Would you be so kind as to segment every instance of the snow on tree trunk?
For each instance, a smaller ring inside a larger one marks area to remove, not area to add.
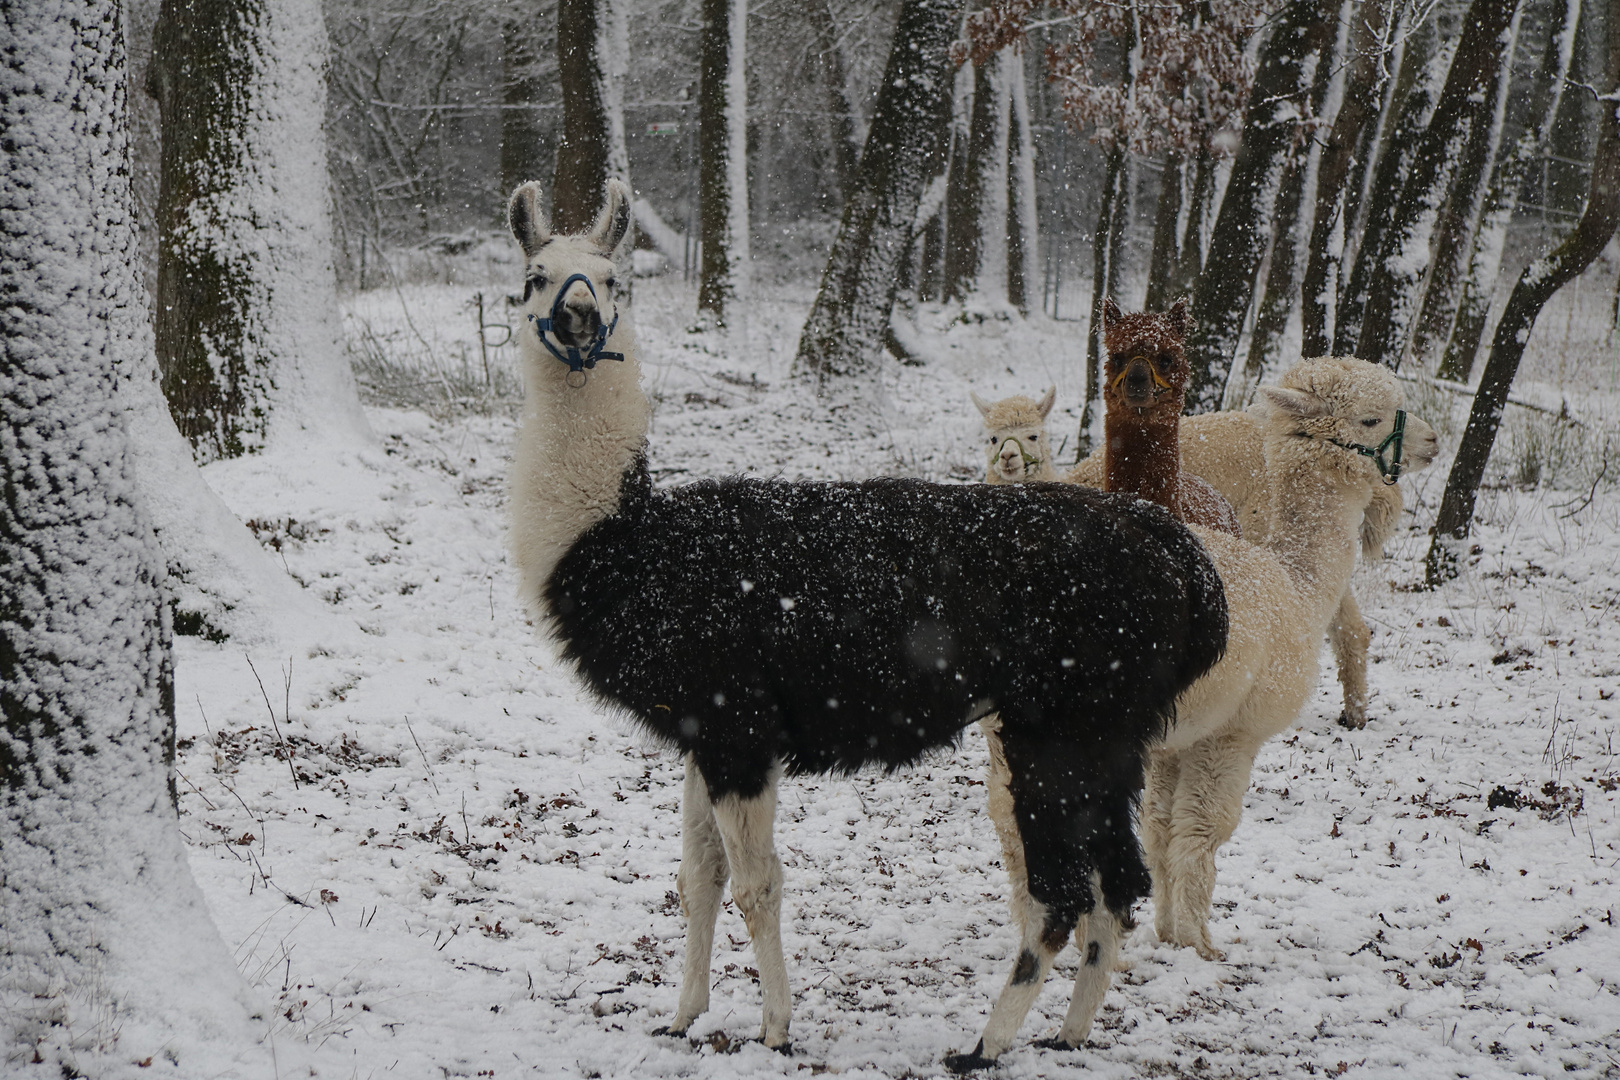
[[[710,313],[719,324],[724,325],[728,308],[745,286],[749,249],[746,120],[746,0],[702,0],[702,27],[700,35],[699,142],[699,184],[702,260],[698,310]]]
[[[938,173],[946,149],[954,76],[948,51],[961,18],[962,0],[903,0],[860,163],[858,185],[846,200],[842,220],[816,297],[799,341],[796,364],[823,377],[871,373],[878,358],[894,301],[899,262],[910,252],[919,201],[926,183]]]
[[[1369,121],[1376,123],[1379,106],[1383,57],[1393,0],[1373,0],[1350,20],[1340,103],[1324,143],[1317,170],[1315,205],[1307,247],[1307,263],[1301,291],[1302,355],[1310,357],[1328,354],[1332,344],[1330,322],[1342,243],[1334,241],[1353,202],[1349,193],[1357,182],[1356,151],[1365,145]]]
[[[1211,237],[1208,255],[1193,295],[1194,326],[1186,347],[1191,370],[1187,403],[1190,413],[1219,408],[1253,293],[1254,279],[1266,249],[1269,222],[1280,168],[1293,142],[1314,68],[1312,59],[1328,53],[1336,26],[1337,0],[1288,0],[1264,46],[1244,122],[1241,147],[1236,157]]]
[[[1186,165],[1184,155],[1173,150],[1164,155],[1160,175],[1160,187],[1155,209],[1155,221],[1144,310],[1161,311],[1174,301],[1173,293],[1181,258],[1181,237],[1180,220],[1182,215]]]
[[[971,298],[995,308],[1006,304],[1007,270],[1005,232],[1008,210],[1008,154],[1011,105],[1008,66],[1013,57],[1005,50],[973,67],[971,120],[960,170],[953,159],[952,177],[958,181],[949,188],[946,233],[946,298],[965,303]]]
[[[509,193],[522,183],[544,177],[550,162],[553,143],[551,124],[543,121],[540,106],[548,96],[541,68],[544,26],[530,6],[514,0],[505,0],[499,9],[501,33],[501,133],[500,164],[502,193]]]
[[[1424,373],[1432,370],[1434,355],[1443,348],[1456,315],[1463,279],[1480,223],[1507,113],[1508,93],[1513,74],[1512,57],[1516,47],[1523,7],[1515,15],[1489,93],[1490,113],[1472,123],[1470,134],[1435,233],[1432,267],[1421,287],[1421,302],[1400,361],[1410,356]]]
[[[1392,216],[1372,256],[1363,321],[1355,356],[1396,367],[1422,279],[1428,270],[1433,229],[1458,168],[1472,128],[1492,102],[1491,90],[1511,35],[1519,0],[1472,0],[1436,108],[1416,148]]]
[[[1124,147],[1117,143],[1107,148],[1104,180],[1099,193],[1098,219],[1093,235],[1092,297],[1089,318],[1080,422],[1077,434],[1077,452],[1082,458],[1091,452],[1093,428],[1100,414],[1095,406],[1099,393],[1098,383],[1102,369],[1103,301],[1118,291],[1119,285],[1122,241],[1125,223],[1129,215],[1129,178]]]
[[[1024,316],[1030,309],[1030,293],[1039,278],[1038,259],[1038,210],[1036,200],[1035,152],[1023,49],[1007,53],[1008,78],[1011,95],[1008,178],[1007,255],[1007,300]]]
[[[178,831],[172,774],[174,697],[169,625],[159,589],[163,568],[134,486],[129,438],[117,404],[117,368],[143,346],[144,297],[138,289],[126,129],[123,41],[117,5],[58,0],[3,0],[8,57],[0,106],[7,146],[0,167],[0,381],[0,619],[0,880],[0,1058],[11,1076],[126,1076],[146,1061],[154,1075],[270,1076],[273,1066],[242,981],[194,883]]]
[[[1448,51],[1435,48],[1437,32],[1432,21],[1410,31],[1403,47],[1399,71],[1378,135],[1371,165],[1372,178],[1367,198],[1358,215],[1346,217],[1347,246],[1343,254],[1343,280],[1336,309],[1333,354],[1352,355],[1359,343],[1371,280],[1384,233],[1392,226],[1398,212],[1402,183],[1427,125],[1449,63]]]
[[[1498,166],[1474,245],[1451,333],[1437,373],[1440,378],[1468,383],[1488,318],[1509,227],[1517,205],[1519,192],[1530,166],[1542,156],[1554,120],[1557,115],[1572,60],[1582,0],[1565,0],[1555,3],[1540,67],[1531,89],[1528,111],[1531,119],[1512,150]]]
[[[163,0],[149,79],[163,116],[156,343],[165,393],[178,426],[204,460],[258,451],[280,438],[370,439],[341,339],[335,287],[324,127],[326,34],[318,0]]]
[[[562,123],[557,145],[552,197],[552,224],[558,233],[578,233],[588,229],[603,202],[606,181],[611,177],[629,182],[629,164],[623,117],[623,85],[628,52],[625,0],[558,0],[557,63],[562,95]]]
[[[1517,281],[1494,333],[1491,349],[1441,502],[1426,563],[1426,582],[1433,587],[1459,575],[1459,554],[1470,533],[1475,503],[1511,386],[1541,308],[1560,288],[1577,277],[1602,251],[1620,227],[1620,92],[1620,0],[1609,0],[1606,15],[1606,71],[1599,87],[1602,107],[1586,207],[1577,225],[1553,251],[1531,263]]]

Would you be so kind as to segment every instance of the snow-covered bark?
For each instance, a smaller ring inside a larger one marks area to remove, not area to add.
[[[1220,405],[1252,296],[1256,273],[1265,254],[1278,174],[1294,141],[1303,103],[1315,70],[1314,58],[1326,55],[1333,42],[1339,0],[1291,0],[1283,8],[1262,51],[1242,134],[1243,143],[1234,162],[1210,240],[1209,252],[1193,296],[1194,326],[1186,347],[1192,373],[1186,401],[1190,412],[1211,411]]]
[[[703,0],[700,40],[700,79],[698,116],[700,225],[702,264],[697,308],[724,324],[731,304],[745,288],[749,257],[749,229],[747,163],[746,36],[747,0]]]
[[[7,61],[0,76],[0,124],[8,144],[0,168],[0,471],[0,868],[0,1070],[9,1076],[270,1076],[272,1069],[243,984],[202,902],[178,835],[173,784],[174,704],[169,625],[159,586],[164,570],[132,478],[131,445],[117,399],[118,368],[146,346],[144,297],[138,289],[125,122],[123,47],[117,5],[69,1],[7,0],[1,6]]]
[[[1024,315],[1031,308],[1030,295],[1039,279],[1038,258],[1038,211],[1036,199],[1035,156],[1032,118],[1028,96],[1024,52],[1021,48],[1007,58],[1011,98],[1008,172],[1007,265],[1007,300]]]
[[[500,157],[501,191],[508,194],[525,181],[542,178],[550,161],[552,148],[551,125],[540,109],[548,94],[541,58],[547,28],[531,5],[514,0],[506,0],[499,6],[501,54],[501,136]]]
[[[149,81],[163,113],[163,137],[156,339],[165,393],[180,429],[204,459],[257,451],[278,440],[369,439],[342,341],[335,289],[324,127],[326,36],[319,0],[164,0]]]
[[[606,182],[610,177],[629,181],[629,163],[623,116],[623,88],[628,52],[625,0],[559,0],[557,40],[558,75],[562,93],[562,129],[557,144],[552,198],[556,228],[562,232],[580,232],[588,228],[603,200]]]
[[[1582,0],[1562,0],[1553,4],[1540,68],[1529,90],[1529,123],[1498,166],[1477,231],[1450,335],[1437,372],[1439,377],[1460,382],[1468,382],[1489,315],[1508,230],[1517,205],[1519,193],[1530,165],[1543,154],[1572,62]]]
[[[953,165],[946,229],[946,298],[966,302],[971,298],[991,308],[1004,306],[1007,293],[1007,247],[1005,233],[1008,210],[1008,154],[1011,105],[1009,65],[1014,59],[1006,49],[974,67],[971,118],[965,151]]]
[[[1355,356],[1396,367],[1417,298],[1417,290],[1429,268],[1433,229],[1461,161],[1473,125],[1486,118],[1494,99],[1490,92],[1511,42],[1519,0],[1472,0],[1447,75],[1432,116],[1414,152],[1391,219],[1371,257],[1366,304]]]
[[[846,200],[843,217],[816,298],[799,341],[796,364],[821,376],[870,373],[877,360],[894,301],[899,263],[911,249],[917,210],[924,187],[938,172],[946,145],[954,75],[948,50],[958,28],[963,0],[904,0],[859,166],[859,184]]]
[[[1597,139],[1586,206],[1574,229],[1550,252],[1530,264],[1518,279],[1494,332],[1491,348],[1438,512],[1426,564],[1426,581],[1432,586],[1458,576],[1458,550],[1469,537],[1478,492],[1516,373],[1541,308],[1558,290],[1581,274],[1609,243],[1620,225],[1620,0],[1608,0],[1605,21],[1604,75],[1597,89],[1600,106]]]

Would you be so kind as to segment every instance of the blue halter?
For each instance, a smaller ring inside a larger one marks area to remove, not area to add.
[[[575,281],[584,282],[593,299],[597,297],[589,276],[578,272],[567,278],[558,289],[549,316],[543,318],[529,313],[528,320],[534,324],[542,344],[554,357],[568,365],[570,373],[593,369],[599,359],[625,360],[624,353],[605,351],[606,341],[616,328],[618,317],[617,312],[612,323],[605,326],[599,326],[589,347],[583,350],[573,346],[565,346],[566,354],[547,338],[547,332],[556,335],[555,324],[564,302],[564,297]]]

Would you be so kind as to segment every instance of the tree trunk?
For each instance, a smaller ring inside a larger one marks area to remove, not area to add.
[[[1490,112],[1475,119],[1435,233],[1433,265],[1421,289],[1421,305],[1403,353],[1417,362],[1419,372],[1428,373],[1433,367],[1434,354],[1443,349],[1456,314],[1462,281],[1479,227],[1507,113],[1508,92],[1514,74],[1512,64],[1523,8],[1515,16],[1488,97]]]
[[[1565,0],[1554,5],[1554,16],[1549,22],[1547,43],[1530,95],[1527,127],[1497,170],[1474,245],[1451,333],[1437,373],[1440,378],[1468,383],[1490,311],[1507,234],[1527,172],[1541,156],[1558,110],[1572,59],[1582,0]]]
[[[699,132],[699,177],[701,264],[698,311],[710,313],[719,324],[724,326],[728,307],[743,287],[749,259],[749,236],[746,117],[746,0],[703,0],[700,43]]]
[[[1155,211],[1155,221],[1144,310],[1163,311],[1176,297],[1171,295],[1181,259],[1179,222],[1182,209],[1185,159],[1181,153],[1172,151],[1165,154],[1160,175],[1160,188]],[[1196,225],[1189,220],[1189,233],[1194,231]]]
[[[1006,53],[1007,75],[1011,100],[1007,177],[1008,211],[1006,222],[1007,248],[1007,300],[1024,316],[1031,308],[1030,294],[1039,278],[1038,261],[1038,210],[1036,200],[1035,152],[1023,49],[1019,48]]]
[[[1348,194],[1353,184],[1359,187],[1359,173],[1354,166],[1370,121],[1376,121],[1381,97],[1381,64],[1392,0],[1376,0],[1365,5],[1360,18],[1351,19],[1344,86],[1340,105],[1324,144],[1317,172],[1315,206],[1307,248],[1308,260],[1302,286],[1302,356],[1311,357],[1328,354],[1332,345],[1329,327],[1333,289],[1339,265],[1338,251],[1333,239],[1337,225],[1353,212]]]
[[[1336,26],[1337,0],[1289,0],[1264,46],[1244,121],[1243,143],[1234,162],[1193,299],[1194,326],[1186,346],[1191,371],[1186,407],[1193,413],[1218,409],[1253,292],[1254,279],[1265,250],[1278,171],[1295,138],[1299,103],[1309,87],[1310,57],[1328,55]]]
[[[1004,50],[974,69],[971,117],[965,151],[958,167],[954,159],[952,173],[957,181],[948,189],[946,233],[946,299],[961,302],[978,293],[1000,303],[1006,296],[1006,245],[1008,136],[1010,119],[1009,81],[1005,72],[1011,55]]]
[[[1615,95],[1620,88],[1620,0],[1610,0],[1607,6],[1605,74],[1600,88],[1604,98],[1585,212],[1571,233],[1550,253],[1532,263],[1519,278],[1495,331],[1490,352],[1444,493],[1426,561],[1426,581],[1431,587],[1458,576],[1460,552],[1469,535],[1475,503],[1512,382],[1541,308],[1561,287],[1578,276],[1601,252],[1620,227],[1620,114]]]
[[[1076,446],[1079,459],[1089,455],[1092,449],[1092,429],[1096,419],[1103,348],[1102,342],[1104,302],[1118,289],[1120,243],[1129,209],[1128,175],[1125,149],[1117,143],[1107,148],[1104,182],[1099,193],[1099,213],[1093,239],[1092,297],[1089,319],[1081,412]]]
[[[855,187],[860,148],[856,133],[854,106],[848,95],[846,67],[837,39],[835,19],[828,0],[808,0],[804,10],[815,28],[827,101],[828,116],[835,171],[841,199],[847,199]]]
[[[1433,225],[1448,194],[1472,128],[1493,100],[1490,92],[1510,41],[1518,0],[1473,0],[1430,122],[1416,148],[1388,227],[1383,231],[1371,264],[1363,323],[1355,355],[1396,368],[1418,289],[1428,268]]]
[[[196,889],[178,831],[173,780],[174,696],[169,624],[159,589],[163,569],[135,491],[127,431],[116,402],[117,364],[132,361],[145,338],[146,299],[139,286],[127,148],[123,42],[118,6],[64,0],[47,8],[27,0],[2,0],[10,76],[0,106],[7,151],[0,163],[0,436],[0,927],[0,1059],[42,1076],[128,1076],[135,1062],[161,1055],[182,1075],[270,1076],[247,990]]]
[[[627,45],[624,0],[558,0],[557,63],[562,95],[562,130],[557,142],[552,198],[552,224],[558,233],[584,232],[594,220],[605,196],[605,183],[609,177],[629,181],[628,156],[623,122],[622,91]]]
[[[894,300],[898,262],[910,249],[919,199],[928,180],[940,172],[946,148],[954,77],[947,51],[961,19],[962,0],[904,0],[861,158],[858,185],[846,201],[840,227],[816,297],[799,342],[796,364],[823,377],[870,374],[877,360]]]
[[[1260,383],[1267,359],[1275,356],[1295,300],[1296,272],[1300,240],[1300,215],[1308,169],[1308,150],[1300,146],[1288,162],[1279,181],[1271,249],[1262,294],[1251,333],[1250,345],[1242,376],[1246,388],[1237,405],[1246,405],[1249,394]]]
[[[1185,231],[1179,242],[1180,254],[1174,283],[1166,288],[1165,297],[1171,303],[1182,296],[1189,296],[1203,268],[1206,242],[1204,234],[1214,200],[1218,168],[1213,154],[1203,145],[1194,152],[1193,170]]]
[[[539,106],[547,94],[540,67],[541,43],[541,25],[528,7],[513,0],[508,0],[501,8],[501,144],[500,155],[501,191],[508,194],[525,181],[543,178],[552,162],[552,125],[542,121]]]
[[[1391,226],[1397,212],[1402,183],[1427,123],[1438,90],[1430,63],[1435,47],[1436,30],[1431,22],[1412,30],[1405,43],[1399,71],[1386,112],[1386,130],[1380,131],[1375,154],[1370,154],[1373,176],[1367,203],[1358,216],[1359,229],[1347,229],[1344,263],[1349,268],[1340,290],[1336,309],[1333,354],[1352,355],[1360,339],[1369,286],[1384,232]],[[1353,231],[1357,243],[1353,250],[1348,246]],[[1395,110],[1391,124],[1387,116],[1389,109]],[[1347,225],[1355,218],[1346,216]]]
[[[342,345],[333,261],[323,118],[328,41],[318,0],[163,0],[149,81],[162,113],[162,162],[158,213],[160,232],[156,342],[164,389],[179,428],[204,460],[261,450],[278,435],[364,438],[369,435]]]

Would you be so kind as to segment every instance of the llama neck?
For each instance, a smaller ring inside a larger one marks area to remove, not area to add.
[[[1361,520],[1373,493],[1364,479],[1321,459],[1320,444],[1308,443],[1293,436],[1271,436],[1266,440],[1265,455],[1269,484],[1269,534],[1265,544],[1278,556],[1315,616],[1314,622],[1325,628],[1339,604],[1355,564]]]
[[[1179,514],[1175,499],[1179,484],[1180,466],[1178,435],[1178,416],[1156,413],[1139,417],[1127,406],[1111,404],[1105,418],[1105,490],[1129,493],[1165,506]]]
[[[543,613],[541,593],[558,561],[589,527],[620,510],[622,481],[644,446],[649,422],[649,406],[640,386],[640,367],[627,326],[621,325],[612,339],[612,348],[625,352],[625,361],[603,360],[590,372],[585,386],[576,388],[565,385],[566,366],[525,342],[525,404],[509,487],[512,521],[511,544],[521,576],[521,596],[532,610]]]

